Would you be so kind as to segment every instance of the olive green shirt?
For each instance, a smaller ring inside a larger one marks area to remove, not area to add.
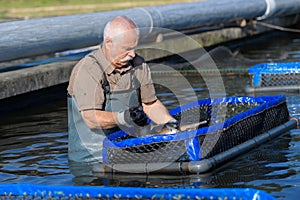
[[[140,92],[141,102],[148,103],[155,101],[157,99],[153,83],[149,66],[142,60],[142,64],[137,66],[128,65],[119,70],[113,68],[103,55],[101,48],[92,52],[79,61],[74,68],[71,75],[68,88],[68,93],[75,98],[80,111],[85,110],[96,109],[105,110],[105,93],[103,87],[105,80],[103,70],[109,83],[111,91],[123,91],[140,88]],[[139,59],[143,59],[140,56]]]

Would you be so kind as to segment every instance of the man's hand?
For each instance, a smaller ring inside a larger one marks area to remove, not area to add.
[[[148,124],[147,122],[148,118],[144,111],[143,112],[143,107],[141,106],[137,106],[139,107],[133,107],[129,109],[129,113],[130,117],[135,124],[139,126],[144,126]]]
[[[141,134],[141,129],[148,124],[147,121],[147,116],[144,112],[142,107],[140,106],[136,107],[133,107],[128,110],[118,112],[117,117],[117,122],[120,128],[125,131],[132,135],[136,135],[137,136]]]
[[[142,107],[140,106],[136,107],[133,107],[128,110],[125,110],[118,112],[117,116],[117,120],[119,125],[130,126],[135,125],[139,126],[143,126],[147,125],[147,121],[148,117],[147,116],[144,112]]]

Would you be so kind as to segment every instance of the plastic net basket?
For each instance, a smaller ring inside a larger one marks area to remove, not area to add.
[[[107,137],[104,141],[104,146],[103,155],[104,163],[110,164],[139,163],[152,163],[182,161],[198,161],[202,159],[211,157],[253,138],[289,120],[289,113],[287,108],[285,96],[279,94],[278,96],[248,97],[234,97],[211,99],[202,100],[190,103],[174,109],[169,113],[181,123],[194,123],[205,120],[208,122],[206,126],[187,131],[174,134],[167,134],[151,135],[135,138],[122,131],[116,132]]]
[[[285,63],[265,63],[256,65],[250,68],[249,68],[248,72],[251,77],[252,81],[252,86],[255,87],[260,87],[281,86],[296,86],[300,84],[300,62],[287,62]]]

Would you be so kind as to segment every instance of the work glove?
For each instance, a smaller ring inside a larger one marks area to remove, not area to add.
[[[143,112],[143,107],[141,106],[136,106],[138,107],[133,107],[129,109],[129,113],[130,117],[135,124],[139,126],[144,126],[148,124],[147,122],[148,118],[144,111]]]
[[[120,128],[121,129],[130,134],[130,135],[139,136],[142,128],[148,124],[147,121],[148,120],[147,116],[144,112],[142,106],[136,106],[138,107],[134,107],[127,109],[129,110],[123,110],[117,113],[117,122]]]

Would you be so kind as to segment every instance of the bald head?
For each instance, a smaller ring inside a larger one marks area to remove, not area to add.
[[[105,25],[103,37],[104,41],[109,38],[113,40],[117,38],[121,38],[121,39],[125,36],[127,32],[131,32],[133,31],[135,32],[137,36],[139,36],[139,32],[135,24],[132,20],[125,16],[121,16],[114,18]]]
[[[102,50],[107,60],[111,62],[112,65],[116,68],[121,68],[127,65],[129,61],[135,57],[135,49],[138,43],[139,36],[139,32],[135,25],[133,21],[128,18],[124,16],[120,16],[113,19],[105,25],[103,42],[102,46]]]

